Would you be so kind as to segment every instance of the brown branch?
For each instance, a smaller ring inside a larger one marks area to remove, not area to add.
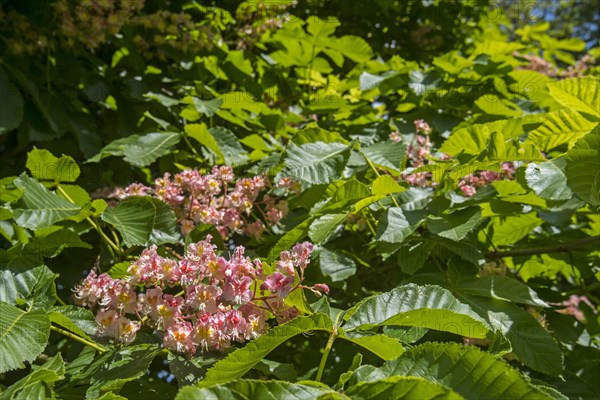
[[[578,248],[593,244],[600,244],[600,235],[576,240],[571,242],[550,246],[536,247],[497,251],[487,252],[485,257],[496,259],[507,257],[521,256],[545,254],[553,253],[568,252]]]

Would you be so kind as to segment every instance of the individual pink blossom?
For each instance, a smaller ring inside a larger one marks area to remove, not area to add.
[[[217,299],[222,294],[222,290],[220,287],[212,285],[199,284],[197,285],[193,285],[188,287],[186,295],[186,305],[191,308],[200,312],[215,313],[218,309]]]
[[[423,119],[419,119],[414,121],[414,124],[417,131],[426,135],[429,135],[432,129],[431,128]]]
[[[294,281],[294,276],[285,275],[278,271],[277,271],[266,277],[265,281],[260,286],[261,290],[267,290],[272,293],[276,293],[279,297],[283,298],[287,297],[292,288],[292,285]]]
[[[222,298],[226,301],[235,304],[243,304],[248,302],[252,297],[254,293],[250,290],[250,286],[253,280],[247,276],[236,276],[226,280],[223,289]]]
[[[164,347],[171,349],[175,351],[192,355],[195,353],[196,349],[193,340],[193,327],[190,322],[178,321],[169,326],[166,330],[163,342]]]

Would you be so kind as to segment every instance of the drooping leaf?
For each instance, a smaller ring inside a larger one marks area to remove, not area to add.
[[[565,171],[569,187],[583,200],[594,206],[600,206],[600,128],[596,127],[592,132],[579,140],[575,145],[567,154],[567,163]]]
[[[22,227],[35,230],[48,227],[57,222],[76,215],[80,212],[80,207],[58,196],[54,193],[48,190],[41,184],[24,174],[22,174],[19,178],[15,179],[15,184],[24,191],[23,195],[16,204],[13,213],[15,221]]]
[[[288,176],[305,181],[311,184],[319,184],[328,183],[340,177],[343,170],[350,155],[350,147],[340,143],[328,143],[319,142],[303,144],[299,146],[292,143],[288,146],[283,173]]]
[[[4,302],[0,302],[0,374],[15,369],[24,367],[23,362],[31,362],[44,350],[47,344],[50,332],[50,321],[45,311],[41,310],[37,310],[26,312],[14,306]]]
[[[345,331],[358,329],[363,330],[378,326],[392,325],[401,326],[416,326],[455,333],[463,336],[485,338],[489,329],[488,324],[474,311],[467,305],[460,302],[447,290],[439,286],[407,284],[399,286],[391,291],[367,298],[352,308],[348,315],[350,315],[344,327]]]
[[[399,359],[386,362],[382,367],[374,369],[359,368],[350,382],[354,380],[361,382],[371,382],[395,376],[407,376],[420,377],[437,384],[442,385],[469,399],[504,399],[508,398],[549,400],[550,398],[531,384],[520,374],[505,363],[492,355],[473,346],[464,346],[454,343],[426,343],[415,347],[405,352]]]
[[[246,346],[231,353],[225,358],[217,362],[213,367],[208,370],[205,379],[199,384],[203,387],[226,382],[236,379],[242,376],[247,372],[257,363],[278,346],[287,340],[299,334],[317,330],[322,331],[331,332],[333,328],[333,324],[329,317],[323,314],[315,314],[305,317],[298,317],[286,323],[273,328],[262,336],[246,344]]]

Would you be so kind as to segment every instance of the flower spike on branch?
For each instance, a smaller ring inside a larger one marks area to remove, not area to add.
[[[127,344],[134,340],[137,332],[145,326],[160,333],[163,338],[163,345],[172,350],[192,355],[199,351],[219,350],[229,347],[235,342],[242,342],[255,338],[264,333],[267,328],[267,321],[272,315],[281,323],[300,315],[296,308],[286,305],[285,298],[294,290],[306,288],[318,294],[328,293],[329,289],[326,284],[316,284],[311,287],[302,286],[304,271],[309,265],[313,245],[307,242],[297,244],[289,251],[283,251],[275,265],[275,271],[265,275],[261,260],[252,260],[244,254],[245,248],[239,245],[228,259],[217,254],[215,245],[211,243],[212,236],[208,235],[205,240],[189,245],[183,257],[176,260],[159,255],[155,246],[145,249],[140,256],[128,269],[129,277],[122,279],[115,279],[106,274],[97,275],[93,270],[74,291],[77,303],[96,310],[97,334]]]

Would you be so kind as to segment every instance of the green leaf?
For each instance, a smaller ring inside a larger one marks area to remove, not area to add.
[[[22,300],[26,302],[35,309],[53,305],[56,301],[56,289],[54,284],[54,280],[58,275],[54,274],[46,265],[40,266],[22,271],[4,269],[0,271],[0,301],[15,305]]]
[[[149,197],[132,197],[125,199],[118,203],[116,207],[106,209],[102,214],[102,219],[106,222],[114,225],[123,237],[123,241],[127,246],[172,243],[179,241],[179,237],[176,217],[172,209],[166,204],[160,200]]]
[[[18,89],[9,79],[3,68],[0,68],[0,104],[3,104],[0,108],[0,135],[15,129],[19,127],[23,118],[24,110],[23,106],[24,104],[23,97]]]
[[[196,387],[188,386],[181,389],[176,396],[176,400],[209,400],[225,399],[248,400],[260,399],[277,400],[283,399],[288,400],[313,400],[323,395],[330,393],[336,393],[330,387],[316,382],[292,383],[281,381],[270,381],[258,380],[241,379],[230,382],[210,387]]]
[[[218,143],[209,131],[205,123],[200,124],[190,124],[186,125],[184,129],[187,135],[188,135],[197,141],[202,145],[206,147],[216,155],[220,160],[224,160],[224,156],[219,147]]]
[[[347,340],[364,348],[381,358],[385,360],[390,360],[398,358],[404,352],[404,348],[401,343],[397,340],[388,336],[380,334],[371,335],[354,337],[341,336],[342,339]]]
[[[405,273],[411,275],[418,271],[426,262],[431,251],[434,247],[433,243],[429,241],[425,242],[419,242],[415,244],[410,243],[402,247],[398,253],[397,259],[401,269]]]
[[[50,321],[44,310],[37,310],[25,312],[14,306],[0,301],[0,374],[15,369],[24,367],[23,362],[31,362],[45,349],[50,333]]]
[[[392,243],[401,243],[417,229],[423,220],[423,213],[416,211],[403,211],[402,208],[396,207],[389,207],[386,211],[378,224],[376,240],[381,242]]]
[[[23,195],[20,200],[16,203],[13,215],[15,222],[22,227],[35,230],[48,227],[57,222],[76,215],[80,212],[80,207],[58,196],[54,193],[49,191],[41,184],[24,174],[22,174],[19,178],[15,179],[15,185],[24,191]]]
[[[171,152],[173,146],[179,142],[181,134],[172,132],[161,132],[159,133],[149,133],[142,136],[138,139],[127,144],[123,149],[124,160],[136,166],[141,167],[146,166],[151,164],[159,158]]]
[[[398,174],[401,172],[401,166],[406,153],[406,146],[401,142],[383,141],[385,142],[379,142],[371,146],[362,148],[361,151],[365,158],[376,166]]]
[[[89,310],[81,307],[73,306],[61,306],[59,307],[54,307],[48,314],[51,322],[63,328],[89,340],[93,340],[88,336],[96,333],[97,324],[93,313]]]
[[[463,336],[485,338],[489,329],[487,323],[467,305],[460,302],[447,290],[439,286],[407,284],[399,286],[391,291],[367,298],[351,309],[350,316],[344,327],[345,331],[360,329],[369,329],[373,327],[389,325],[404,326],[416,326],[454,333]]]
[[[34,147],[28,154],[26,164],[27,169],[31,172],[32,177],[38,180],[48,180],[56,183],[63,182],[74,182],[80,174],[80,169],[74,159],[63,154],[59,159],[47,150],[40,150]]]
[[[532,385],[518,372],[510,367],[503,361],[473,346],[466,347],[455,343],[426,343],[407,350],[399,359],[386,362],[382,367],[370,370],[364,367],[358,368],[353,379],[366,382],[372,382],[394,376],[411,376],[423,378],[433,383],[447,387],[467,399],[540,399],[549,400],[549,397]]]
[[[525,172],[525,178],[529,187],[540,197],[549,200],[569,200],[572,196],[572,191],[567,185],[567,178],[565,174],[566,158],[560,157],[539,164],[533,163],[529,164]]]
[[[169,369],[177,380],[179,387],[182,387],[193,384],[200,380],[204,377],[205,371],[202,358],[189,358],[182,355],[169,352],[168,357]]]
[[[569,186],[581,199],[594,206],[600,206],[600,128],[596,127],[592,132],[579,140],[572,149],[567,152],[567,163],[565,172],[567,177],[567,181]]]
[[[241,164],[245,164],[248,160],[247,152],[244,150],[235,134],[226,128],[218,126],[210,128],[209,131],[217,145],[223,157],[224,162],[228,165],[232,165],[233,166]]]
[[[38,254],[44,257],[54,257],[61,253],[66,248],[81,248],[92,249],[91,245],[82,241],[78,233],[66,228],[55,230],[55,227],[45,229],[41,229],[36,232],[36,237],[31,240],[27,244],[23,245],[22,250],[23,253],[29,253]],[[51,231],[49,233],[45,231]]]
[[[517,303],[541,307],[549,307],[549,305],[540,299],[535,291],[525,284],[515,279],[499,275],[483,276],[476,279],[461,282],[452,289],[468,295],[473,295],[486,297],[496,299],[510,301]]]
[[[428,400],[432,399],[439,400],[445,399],[459,400],[464,398],[447,387],[432,382],[422,378],[410,376],[394,376],[368,382],[361,382],[351,387],[344,393],[354,399],[369,400],[410,399]]]
[[[143,344],[141,345],[129,346],[113,352],[111,352],[96,360],[89,368],[92,373],[91,378],[90,385],[87,389],[86,396],[91,397],[97,397],[108,391],[117,391],[126,383],[137,379],[146,374],[149,367],[153,360],[162,350],[154,345]]]
[[[515,243],[529,235],[534,228],[542,224],[544,221],[539,218],[533,213],[510,216],[491,219],[490,227],[493,228],[492,238],[492,242],[495,246],[510,245]]]
[[[501,120],[492,123],[471,125],[467,127],[456,129],[446,141],[442,145],[439,149],[439,151],[453,156],[457,156],[461,154],[472,155],[478,155],[486,149],[488,140],[493,132],[501,132],[507,124],[507,120]]]
[[[357,36],[350,35],[346,35],[339,38],[332,43],[331,47],[335,49],[351,60],[357,62],[365,62],[371,59],[373,55],[371,48],[365,40]]]
[[[327,242],[331,236],[335,233],[336,229],[345,221],[347,214],[327,214],[320,217],[312,222],[308,231],[309,236],[312,241],[316,244],[321,244]]]
[[[262,336],[248,343],[245,347],[236,350],[231,353],[225,358],[217,362],[212,368],[208,370],[205,379],[199,383],[202,387],[227,382],[239,378],[243,375],[278,346],[294,336],[316,330],[322,331],[331,332],[333,328],[333,324],[329,317],[323,314],[315,314],[305,317],[298,317],[286,323],[273,328]]]
[[[285,165],[284,169],[282,173],[290,177],[302,180],[311,184],[319,184],[328,183],[335,179],[340,178],[342,172],[350,156],[350,146],[339,143],[328,143],[318,142],[305,144],[298,146],[291,142],[287,149],[287,155],[284,161]]]
[[[155,132],[146,134],[142,136],[135,134],[114,141],[102,148],[99,153],[87,160],[87,162],[98,162],[102,159],[108,156],[124,156],[124,159],[135,166],[141,167],[149,165],[161,157],[171,152],[173,146],[178,143],[181,137],[180,133],[170,132]]]
[[[546,114],[546,119],[543,124],[529,133],[526,142],[531,142],[544,151],[549,151],[566,143],[570,148],[579,139],[591,131],[597,124],[597,122],[591,122],[578,113],[570,109],[563,109],[556,112]]]
[[[566,79],[551,83],[548,85],[550,93],[554,99],[564,106],[575,110],[592,117],[596,120],[600,120],[600,88],[598,84],[598,80],[590,76],[591,77]]]
[[[514,353],[521,362],[531,368],[549,375],[556,376],[562,373],[562,356],[560,348],[554,339],[540,324],[533,315],[513,304],[503,301],[457,294],[483,317],[487,319],[493,328],[498,330],[509,340]]]
[[[214,99],[205,101],[197,98],[193,98],[193,104],[197,111],[197,112],[205,115],[208,117],[212,117],[220,108],[223,103],[223,100],[219,98]]]
[[[427,216],[427,225],[429,230],[436,235],[450,239],[455,241],[459,241],[465,238],[467,234],[473,230],[481,221],[481,209],[478,207],[471,207],[438,216]]]
[[[373,182],[371,190],[373,195],[387,195],[404,191],[406,189],[399,185],[393,177],[389,175],[382,175],[378,177]]]
[[[356,264],[352,258],[338,251],[332,251],[323,247],[318,250],[319,258],[319,264],[321,271],[325,276],[329,276],[332,281],[335,282],[343,281],[356,273]]]
[[[45,400],[49,398],[54,398],[52,391],[55,382],[64,379],[65,371],[65,364],[60,353],[58,353],[40,366],[32,365],[33,371],[21,379],[14,383],[1,394],[0,399],[4,400],[9,399],[23,400],[36,399]]]

